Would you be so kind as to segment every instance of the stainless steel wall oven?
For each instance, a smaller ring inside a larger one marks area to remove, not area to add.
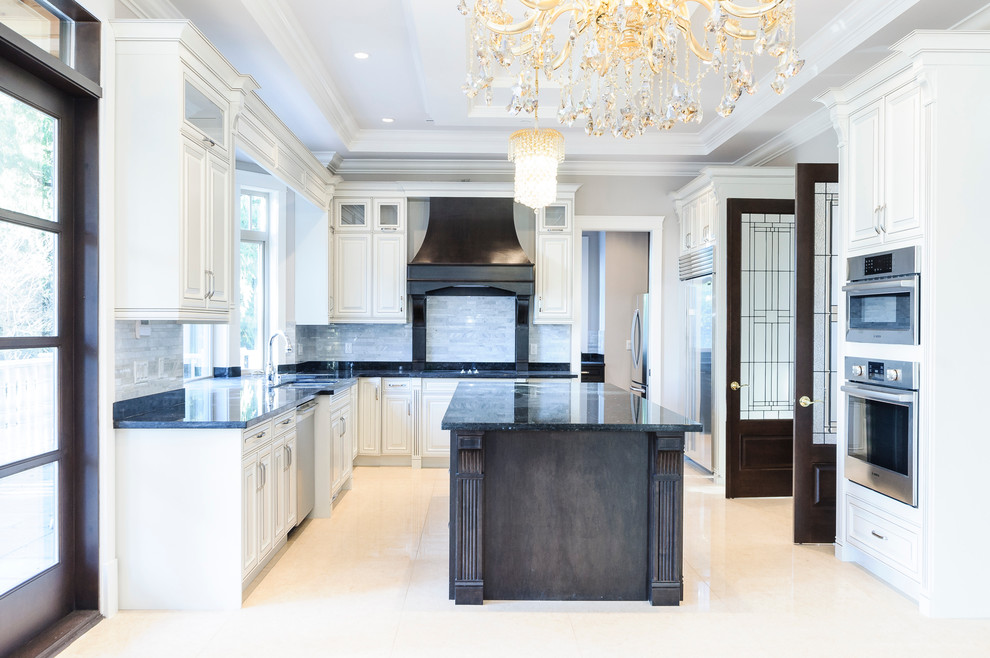
[[[919,260],[917,247],[908,247],[890,251],[848,258],[847,285],[842,288],[847,293],[847,340],[854,342],[896,344],[919,344]]]
[[[847,383],[841,388],[847,395],[847,451],[844,462],[845,478],[913,506],[917,506],[918,364],[913,362],[845,357],[845,368]]]

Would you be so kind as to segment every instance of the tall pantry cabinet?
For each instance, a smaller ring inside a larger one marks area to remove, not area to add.
[[[990,322],[990,310],[977,284],[985,279],[990,227],[987,217],[986,172],[990,171],[990,124],[981,110],[990,99],[990,32],[915,31],[893,46],[894,55],[842,88],[832,90],[820,98],[830,109],[839,138],[843,257],[900,246],[915,245],[921,249],[920,345],[903,347],[840,342],[840,354],[904,359],[919,362],[918,506],[907,506],[842,478],[841,457],[836,546],[840,558],[856,562],[919,601],[921,611],[936,617],[990,617],[990,571],[986,567],[985,547],[990,545],[990,525],[976,520],[985,517],[983,487],[978,474],[964,466],[990,464],[990,448],[979,398],[983,374],[990,369],[990,351],[984,348],[983,328]],[[840,415],[839,457],[845,452],[844,415]]]

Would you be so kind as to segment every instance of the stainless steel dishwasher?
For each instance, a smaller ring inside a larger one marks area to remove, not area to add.
[[[296,460],[297,478],[297,503],[298,519],[300,523],[313,509],[315,498],[315,458],[314,449],[316,400],[312,400],[297,407],[296,414],[296,428],[298,459]]]

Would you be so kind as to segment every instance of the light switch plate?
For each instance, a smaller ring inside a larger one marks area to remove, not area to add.
[[[134,361],[133,363],[134,383],[146,382],[149,378],[149,363],[146,361]]]

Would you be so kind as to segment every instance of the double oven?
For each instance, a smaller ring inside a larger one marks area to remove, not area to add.
[[[846,357],[844,364],[846,403],[847,448],[844,462],[846,478],[912,506],[917,506],[918,410],[919,367],[916,362],[873,357]],[[894,345],[920,345],[919,301],[920,274],[918,251],[915,246],[848,259],[848,283],[842,288],[846,294],[846,340],[851,343]],[[859,349],[854,351],[889,353],[890,349],[879,350]]]

